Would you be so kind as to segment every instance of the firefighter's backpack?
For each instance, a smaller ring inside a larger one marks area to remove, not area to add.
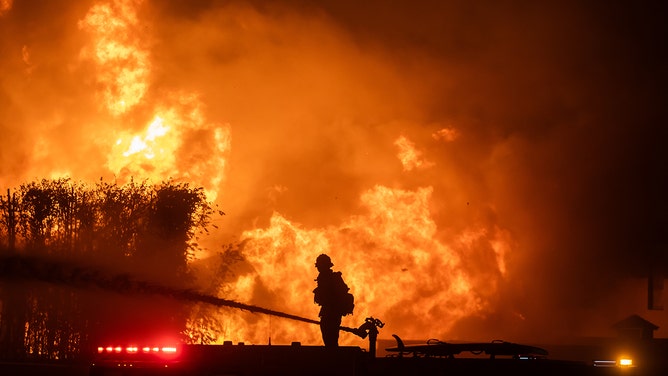
[[[341,314],[345,316],[346,315],[352,314],[354,309],[354,297],[351,293],[347,292],[346,291],[341,298]]]

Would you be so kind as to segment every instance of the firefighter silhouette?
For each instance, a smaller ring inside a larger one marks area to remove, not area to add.
[[[342,316],[352,313],[354,305],[353,300],[353,296],[349,293],[349,289],[342,277],[341,272],[334,272],[331,268],[333,264],[329,256],[325,254],[321,254],[316,259],[315,266],[319,272],[317,279],[317,287],[313,290],[315,303],[321,306],[319,314],[320,320],[320,325],[323,341],[326,347],[338,347],[339,328],[341,324]]]

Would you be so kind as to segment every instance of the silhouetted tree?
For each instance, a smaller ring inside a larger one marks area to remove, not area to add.
[[[34,264],[26,268],[36,275],[30,283],[2,279],[0,283],[0,356],[6,358],[34,357],[52,359],[66,359],[78,356],[82,350],[111,333],[118,334],[121,326],[146,329],[152,326],[174,331],[184,330],[187,314],[187,308],[166,299],[146,303],[144,298],[130,297],[73,288],[103,272],[111,272],[119,276],[112,282],[122,286],[124,276],[134,274],[151,282],[176,284],[182,287],[188,283],[188,260],[194,246],[193,238],[197,231],[205,228],[212,210],[202,189],[166,182],[158,186],[134,182],[121,186],[101,181],[92,188],[66,178],[27,183],[0,201],[0,254],[29,256]],[[60,264],[38,260],[61,260],[76,265],[100,267],[99,271],[69,272],[50,270]],[[62,281],[68,278],[76,281]]]
[[[0,299],[2,303],[2,310],[0,313],[0,357],[4,358],[15,359],[22,358],[25,354],[23,344],[24,340],[25,308],[25,288],[22,286],[10,286],[6,283],[0,283]],[[7,254],[11,253],[15,250],[16,236],[16,213],[18,205],[17,197],[8,190],[6,200],[0,196],[0,231],[2,248],[0,248],[0,252]]]

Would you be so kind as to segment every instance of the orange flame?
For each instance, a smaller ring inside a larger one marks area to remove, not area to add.
[[[125,0],[121,1],[94,5],[83,20],[79,24],[80,28],[90,33],[95,41],[94,45],[82,51],[82,57],[91,58],[100,66],[99,82],[104,88],[103,96],[107,107],[112,114],[121,115],[140,103],[147,90],[147,81],[150,69],[148,53],[140,47],[141,40],[137,34],[137,28],[138,20],[136,12],[136,8],[142,0]]]
[[[203,112],[203,106],[197,94],[171,92],[164,95],[154,109],[154,114],[144,131],[137,132],[117,126],[116,139],[107,158],[107,166],[121,182],[136,178],[157,182],[169,179],[190,182],[203,187],[211,200],[215,200],[220,186],[224,179],[226,160],[231,145],[229,125],[208,123]],[[137,9],[142,0],[124,0],[126,1],[101,3],[93,6],[78,26],[91,36],[92,45],[82,51],[82,58],[95,62],[99,72],[98,80],[103,88],[102,98],[109,113],[116,117],[126,116],[125,120],[135,121],[131,113],[132,108],[147,107],[143,100],[150,85],[149,79],[151,71],[148,52],[143,46],[144,41],[137,30],[138,26]]]
[[[422,153],[416,149],[414,144],[409,139],[404,136],[400,136],[395,142],[395,144],[399,149],[399,158],[402,163],[403,167],[405,171],[409,171],[415,169],[427,168],[434,164],[423,159],[422,158]]]
[[[313,267],[314,257],[321,253],[329,254],[356,297],[355,315],[344,317],[343,325],[355,327],[371,315],[387,321],[386,332],[391,333],[399,332],[411,338],[447,333],[456,320],[482,311],[496,289],[495,280],[474,280],[461,267],[461,258],[450,245],[438,240],[437,227],[430,214],[431,188],[420,188],[414,191],[377,186],[361,195],[361,204],[365,210],[365,214],[353,216],[340,226],[318,229],[309,229],[292,222],[278,213],[274,213],[267,228],[245,231],[242,237],[246,240],[243,252],[252,267],[252,271],[245,271],[223,294],[254,303],[268,305],[273,309],[313,318],[317,316],[318,307],[313,304],[312,290],[317,273]],[[254,319],[232,312],[207,312],[218,316],[219,320],[226,323],[226,328],[217,330],[224,338],[265,344],[269,335],[277,342],[288,342],[298,337],[302,342],[320,343],[319,331],[302,323],[293,323],[278,319],[269,327],[268,319]],[[467,231],[457,242],[459,248],[466,248],[470,243],[487,237],[485,229]],[[502,236],[496,236],[488,241],[497,252],[497,259],[502,264],[508,240]],[[359,340],[342,334],[341,340],[345,343],[354,343]]]

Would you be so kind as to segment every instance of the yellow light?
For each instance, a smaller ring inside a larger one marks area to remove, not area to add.
[[[162,349],[162,353],[163,352],[175,353],[176,352],[176,348],[174,347],[163,347]]]
[[[126,352],[131,353],[136,353],[138,350],[138,348],[134,346],[131,346],[126,348]]]
[[[628,358],[620,358],[619,363],[620,366],[623,367],[629,367],[633,365],[633,363],[632,359]]]
[[[120,353],[122,350],[123,349],[119,346],[114,348],[115,352]]]
[[[102,353],[104,350],[104,348],[102,347],[98,347],[97,349],[98,353]]]

